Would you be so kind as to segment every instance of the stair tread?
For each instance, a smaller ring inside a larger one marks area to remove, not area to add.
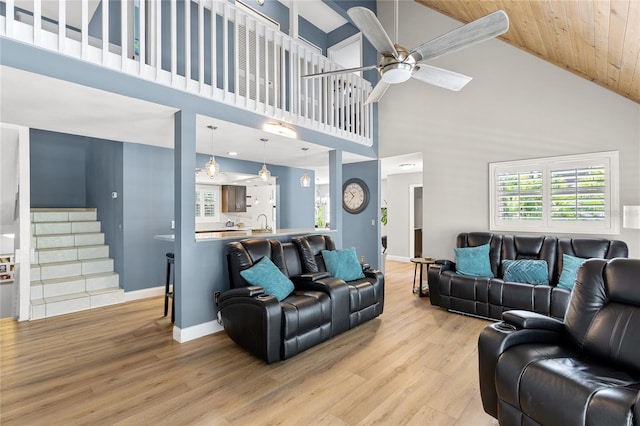
[[[103,257],[99,258],[95,258],[78,260],[71,261],[53,262],[41,264],[31,264],[31,266],[50,267],[61,266],[81,263],[90,263],[108,261],[112,261],[113,259],[109,257]]]
[[[124,292],[124,289],[123,289],[119,287],[108,287],[108,288],[92,290],[88,290],[87,293],[90,295],[96,295],[114,293]]]
[[[97,245],[93,245],[71,246],[65,246],[61,247],[45,248],[35,249],[36,254],[37,253],[46,252],[53,252],[57,250],[61,250],[84,249],[91,249],[107,247],[109,246],[106,244],[95,244]]]
[[[89,297],[89,294],[86,292],[80,292],[76,293],[70,293],[58,296],[53,296],[44,298],[46,304],[47,303],[52,303],[64,301]]]
[[[48,208],[44,207],[44,208],[40,207],[42,208],[31,208],[30,211],[33,212],[63,212],[67,211],[76,212],[86,212],[97,211],[97,208],[79,208],[81,207],[75,208],[51,208],[53,207]]]
[[[72,276],[57,278],[46,279],[42,279],[41,282],[44,285],[59,284],[76,281],[80,281],[85,280],[85,277],[80,275],[81,276]]]
[[[114,271],[110,271],[108,272],[97,273],[91,274],[84,274],[83,277],[87,279],[94,278],[98,278],[114,276],[120,275],[116,272]]]

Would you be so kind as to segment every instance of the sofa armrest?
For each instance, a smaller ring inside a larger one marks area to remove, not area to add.
[[[270,364],[281,359],[282,308],[275,297],[264,294],[262,287],[247,287],[227,291],[221,296],[220,305],[220,312],[224,328],[228,335],[238,344],[249,352]]]
[[[429,296],[431,305],[442,306],[440,294],[440,277],[443,272],[450,271],[455,271],[455,263],[444,259],[442,260],[436,260],[434,264],[430,264],[427,270],[427,280],[429,287]]]
[[[264,288],[257,286],[248,286],[246,287],[238,288],[229,290],[223,293],[220,297],[219,303],[221,303],[225,300],[234,297],[253,297],[264,294]]]
[[[310,272],[298,275],[298,276],[292,277],[290,278],[294,281],[303,282],[313,282],[318,280],[321,279],[327,278],[331,276],[329,272],[323,271],[319,272]]]
[[[496,366],[500,355],[510,347],[522,344],[533,343],[541,343],[558,344],[563,338],[564,326],[562,322],[536,313],[525,311],[508,311],[502,314],[505,321],[492,324],[484,328],[480,334],[478,341],[479,378],[481,397],[484,411],[497,419],[498,401],[495,379]]]
[[[296,289],[310,291],[319,291],[328,295],[331,301],[332,317],[331,331],[333,337],[349,329],[350,301],[350,293],[349,286],[342,280],[331,276],[327,273],[319,272],[304,275],[317,275],[320,277],[313,280],[307,279],[302,279],[301,276],[292,277],[292,281],[294,282]]]
[[[503,313],[502,316],[503,322],[514,326],[518,329],[538,329],[556,332],[562,332],[564,329],[564,323],[554,318],[533,312],[521,310],[511,310]]]

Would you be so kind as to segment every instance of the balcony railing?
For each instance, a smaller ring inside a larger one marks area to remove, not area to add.
[[[313,79],[301,79],[301,75],[338,69],[335,65],[307,45],[284,34],[275,26],[251,15],[226,1],[210,0],[191,1],[175,0],[156,1],[144,0],[124,0],[120,2],[93,0],[5,0],[0,25],[0,35],[155,82],[276,119],[326,133],[368,146],[372,145],[373,125],[372,105],[364,103],[371,90],[371,83],[354,74],[334,75]]]

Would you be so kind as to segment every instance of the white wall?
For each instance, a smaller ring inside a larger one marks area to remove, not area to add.
[[[387,233],[388,239],[387,256],[390,258],[402,258],[407,259],[413,257],[413,253],[409,252],[409,233],[414,232],[410,225],[410,216],[413,212],[410,209],[409,197],[413,192],[411,185],[422,185],[422,173],[408,173],[404,174],[389,175],[386,180],[386,199],[388,203],[388,218]],[[425,247],[428,256],[431,256],[430,251]]]
[[[499,40],[491,40],[434,60],[430,64],[468,75],[474,78],[461,92],[451,92],[413,80],[390,88],[379,105],[380,156],[384,157],[422,151],[424,161],[424,231],[423,243],[429,256],[451,258],[458,232],[489,230],[488,162],[614,150],[620,151],[620,205],[640,205],[640,105]],[[400,5],[400,43],[410,48],[462,25],[417,3],[402,1]],[[640,257],[640,230],[622,230],[620,235],[606,235],[602,237],[627,241],[631,257]],[[378,14],[390,34],[393,27],[393,2],[378,1]]]

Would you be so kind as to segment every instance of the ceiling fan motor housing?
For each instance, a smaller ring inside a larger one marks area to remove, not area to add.
[[[394,58],[393,56],[383,55],[380,65],[380,73],[383,81],[390,84],[395,84],[407,81],[413,73],[415,64],[415,60],[404,47],[396,44],[395,46],[398,53],[398,58]]]

